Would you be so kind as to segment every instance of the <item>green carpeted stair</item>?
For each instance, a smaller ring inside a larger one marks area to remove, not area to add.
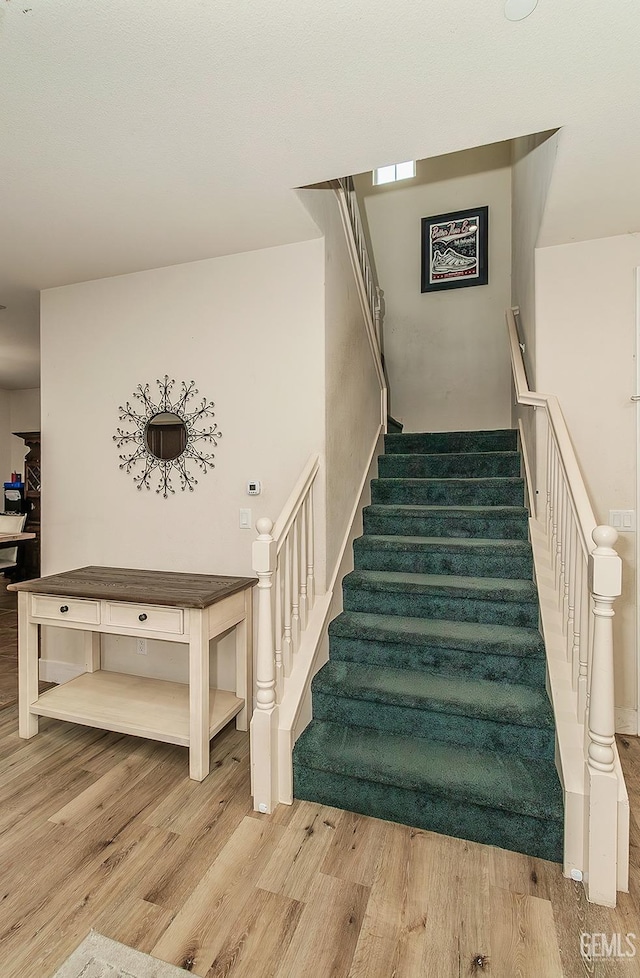
[[[555,731],[552,711],[545,689],[545,652],[538,626],[539,613],[515,430],[388,435],[372,488],[372,502],[364,513],[364,535],[354,543],[354,571],[343,579],[344,612],[329,625],[330,659],[312,681],[313,719],[294,746],[294,796],[558,861],[562,859],[563,823],[562,794],[554,763]]]

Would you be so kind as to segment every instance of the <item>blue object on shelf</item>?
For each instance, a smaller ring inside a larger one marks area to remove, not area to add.
[[[4,513],[23,513],[25,503],[24,496],[24,484],[20,483],[4,482]]]

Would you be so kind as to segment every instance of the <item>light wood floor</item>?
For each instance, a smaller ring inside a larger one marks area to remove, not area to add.
[[[0,709],[17,701],[17,595],[6,591],[6,581],[0,573]]]
[[[15,706],[0,711],[0,978],[48,978],[91,928],[206,978],[303,978],[439,978],[484,974],[502,978],[640,974],[639,854],[640,743],[632,738],[620,742],[633,802],[632,888],[614,912],[586,904],[581,885],[564,880],[554,864],[308,803],[281,806],[271,817],[252,813],[249,796],[248,737],[228,726],[212,746],[213,773],[200,785],[187,779],[187,750],[43,719],[39,736],[26,743],[18,738]],[[638,959],[583,962],[580,955],[580,932],[638,933]]]

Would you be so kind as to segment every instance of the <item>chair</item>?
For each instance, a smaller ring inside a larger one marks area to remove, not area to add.
[[[5,533],[13,533],[22,532],[27,518],[27,514],[0,514],[0,534]],[[0,548],[0,573],[5,572],[17,566],[18,546],[6,548]]]

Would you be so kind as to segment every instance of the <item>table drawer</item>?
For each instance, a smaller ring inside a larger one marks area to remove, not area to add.
[[[113,602],[105,602],[105,611],[102,624],[156,632],[162,632],[179,635],[184,633],[184,614],[183,609],[171,607]]]
[[[33,593],[31,597],[31,615],[36,618],[79,623],[100,624],[100,602],[96,600],[69,598]]]

